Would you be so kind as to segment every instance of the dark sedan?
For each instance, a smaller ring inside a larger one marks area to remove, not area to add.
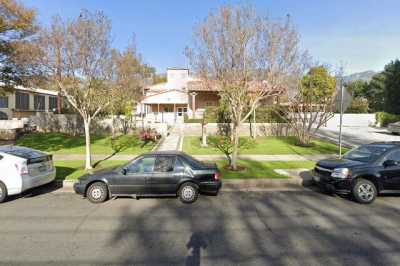
[[[319,161],[315,166],[313,178],[316,183],[326,190],[340,194],[351,194],[359,203],[372,203],[379,193],[390,192],[400,192],[400,142],[381,142],[363,145],[350,151],[344,155],[342,159],[331,159]]]
[[[74,185],[75,192],[88,198],[90,202],[97,203],[103,202],[111,197],[126,196],[138,197],[143,196],[179,196],[180,200],[185,203],[191,203],[197,200],[199,193],[217,195],[222,184],[219,178],[220,174],[216,164],[201,162],[186,154],[181,152],[151,152],[139,156],[130,162],[123,166],[115,169],[82,176],[78,180]]]

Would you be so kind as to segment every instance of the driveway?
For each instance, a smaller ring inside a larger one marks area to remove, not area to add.
[[[400,136],[391,134],[387,130],[383,128],[379,128],[369,127],[364,126],[364,127],[342,127],[343,144],[352,147],[373,142],[386,141],[400,141]],[[338,143],[339,133],[339,127],[325,127],[327,128],[322,128],[318,131],[317,135],[322,138],[325,138]]]
[[[143,265],[400,265],[400,240],[398,236],[400,221],[400,197],[381,197],[372,205],[360,205],[346,199],[324,195],[310,190],[301,189],[293,192],[281,192],[277,191],[245,193],[222,192],[219,197],[202,197],[193,205],[184,205],[174,198],[162,199],[144,199],[136,200],[125,198],[109,201],[104,204],[94,205],[74,194],[53,192],[18,198],[0,205],[0,227],[1,233],[0,264],[9,265],[17,264],[42,265],[105,265],[118,264]]]

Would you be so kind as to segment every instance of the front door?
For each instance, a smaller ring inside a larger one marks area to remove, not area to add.
[[[139,194],[145,194],[149,192],[146,185],[146,180],[152,173],[154,167],[155,157],[143,157],[134,161],[129,165],[126,166],[123,171],[113,179],[113,184],[111,187],[111,193],[114,194],[126,195]]]
[[[398,165],[384,167],[381,172],[381,177],[383,180],[383,186],[385,190],[399,190],[400,188],[400,150],[391,153],[387,156],[385,160],[392,160],[398,162]]]
[[[178,116],[183,116],[184,112],[184,108],[182,107],[177,107],[177,112]]]
[[[153,174],[146,180],[149,186],[152,194],[172,194],[176,193],[176,188],[179,181],[181,177],[181,173],[178,171],[176,171],[176,160],[177,160],[176,156],[157,156],[155,162]]]

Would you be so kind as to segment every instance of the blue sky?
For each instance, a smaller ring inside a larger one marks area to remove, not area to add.
[[[21,0],[26,5],[37,9],[39,21],[44,25],[48,24],[52,16],[58,14],[64,17],[76,17],[82,8],[90,10],[103,10],[112,21],[113,29],[113,46],[120,49],[124,49],[135,32],[137,46],[146,63],[156,67],[158,72],[163,73],[167,67],[187,67],[187,61],[183,53],[184,49],[191,42],[193,26],[204,18],[210,11],[215,10],[222,4],[238,4],[248,3],[254,6],[260,14],[266,14],[276,18],[281,18],[290,14],[301,35],[301,44],[319,62],[336,66],[343,63],[346,73],[351,73],[368,70],[381,71],[386,63],[399,57],[400,51],[400,17],[397,13],[400,9],[400,0],[336,0],[332,1],[322,0],[309,0],[305,1],[289,0],[261,0],[231,1],[209,0],[171,0],[167,1],[157,0],[64,0]]]

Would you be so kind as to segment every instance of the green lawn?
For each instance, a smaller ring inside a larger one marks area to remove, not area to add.
[[[238,163],[239,166],[244,166],[246,170],[240,171],[231,171],[224,168],[228,161],[218,161],[216,162],[221,172],[222,179],[242,179],[259,178],[266,179],[264,178],[273,179],[288,178],[287,176],[281,175],[275,172],[274,173],[274,169],[293,169],[300,168],[311,169],[315,166],[315,162],[309,161],[257,161],[243,160],[239,160]]]
[[[16,145],[24,146],[55,154],[85,154],[85,140],[84,136],[73,136],[57,133],[32,133],[23,136],[16,141]],[[135,135],[125,135],[118,138],[118,139],[114,144],[114,148],[118,150],[116,154],[138,154],[149,151],[154,147],[155,143],[149,143],[142,147],[141,147],[144,143]],[[91,144],[92,154],[102,154],[109,155],[115,152],[112,147],[111,136],[91,136]]]
[[[273,155],[289,154],[308,155],[329,154],[333,154],[338,153],[338,147],[334,144],[328,142],[317,140],[313,140],[314,146],[310,147],[301,147],[295,145],[296,141],[295,137],[259,137],[255,140],[256,142],[253,148],[241,151],[240,154]],[[200,155],[221,154],[221,152],[209,146],[209,147],[204,148],[200,146],[200,137],[185,137],[183,143],[183,151],[193,155]]]
[[[84,169],[85,162],[82,160],[73,160],[69,161],[55,161],[54,163],[56,167],[57,172],[56,179],[61,180],[75,180],[79,177],[86,173],[87,173]],[[107,161],[103,161],[99,163],[98,164],[92,171],[94,172],[97,171],[104,169],[111,169],[126,163],[126,161],[114,160],[111,160]]]

